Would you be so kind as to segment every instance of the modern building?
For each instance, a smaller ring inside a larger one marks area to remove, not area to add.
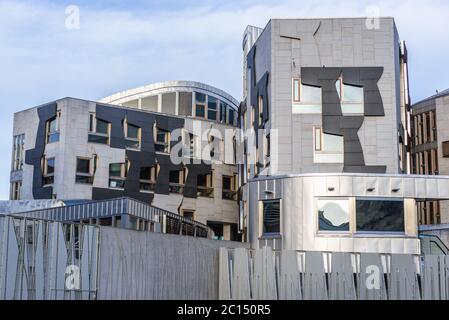
[[[214,231],[217,238],[228,240],[238,240],[237,170],[233,148],[225,145],[224,140],[227,131],[235,132],[238,104],[236,100],[221,90],[197,82],[173,81],[150,85],[116,94],[99,102],[70,98],[65,98],[17,113],[14,117],[14,141],[11,180],[11,200],[37,199],[80,200],[99,200],[129,197],[207,225]]]
[[[393,18],[380,18],[374,26],[365,18],[340,19],[271,19],[263,30],[249,26],[244,35],[244,71],[246,83],[239,115],[242,130],[253,129],[258,133],[250,139],[246,133],[241,140],[245,143],[244,163],[241,167],[242,177],[241,209],[245,239],[255,247],[268,245],[278,248],[306,251],[324,251],[406,253],[418,254],[420,250],[416,201],[426,199],[449,199],[449,182],[448,177],[410,176],[410,101],[408,92],[407,49],[399,37]]]
[[[412,168],[414,174],[437,175],[449,175],[449,129],[446,127],[449,122],[449,90],[445,90],[419,102],[415,103],[412,107],[413,123],[413,141],[412,156],[413,164]],[[418,217],[422,230],[440,230],[439,235],[446,244],[449,245],[449,203],[446,201],[423,201],[418,204]]]

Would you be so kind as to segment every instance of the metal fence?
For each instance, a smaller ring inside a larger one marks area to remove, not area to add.
[[[221,248],[220,252],[219,281],[220,299],[230,300],[251,299],[262,300],[266,299],[273,300],[424,300],[449,300],[449,256],[435,256],[431,255],[421,256],[403,255],[397,254],[391,255],[371,253],[329,253],[319,252],[273,251],[268,247],[254,251],[245,249],[238,249],[232,250]]]

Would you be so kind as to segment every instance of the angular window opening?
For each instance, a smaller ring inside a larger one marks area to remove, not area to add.
[[[195,115],[196,117],[205,118],[206,116],[206,95],[201,93],[195,92]]]
[[[314,163],[344,163],[344,137],[342,136],[335,135],[323,133],[322,128],[315,127],[313,132],[314,148]]]
[[[155,164],[157,165],[150,167],[141,167],[140,170],[140,191],[145,192],[154,192],[159,171],[159,165]]]
[[[384,232],[401,233],[405,232],[404,207],[404,200],[364,199],[356,199],[356,232]]]
[[[93,164],[96,163],[96,156],[94,156],[94,159],[86,158],[77,158],[76,177],[75,182],[81,184],[93,184],[94,176],[96,165]]]
[[[217,104],[218,100],[214,97],[210,96],[208,96],[208,106],[207,111],[208,117],[206,117],[210,120],[217,121]]]
[[[262,202],[263,214],[263,235],[275,235],[280,234],[280,200],[270,200]]]
[[[43,161],[43,185],[45,186],[54,184],[55,164],[55,158],[45,158]]]
[[[180,170],[173,170],[169,172],[169,191],[170,193],[183,194],[185,185],[185,183],[187,176],[187,170],[188,169],[184,168]]]
[[[95,114],[91,113],[89,116],[89,127],[88,142],[91,143],[105,144],[107,145],[109,144],[110,130],[110,123],[106,121],[96,118]]]
[[[170,153],[170,132],[156,127],[154,141],[155,139],[155,151],[160,152],[166,153]]]
[[[109,171],[109,188],[119,189],[123,189],[125,187],[125,183],[130,164],[128,160],[124,163],[116,163],[110,164]]]
[[[214,198],[213,178],[213,174],[212,172],[208,174],[199,174],[197,177],[197,196],[202,197]]]
[[[237,182],[238,180],[236,175],[232,175],[234,176],[223,176],[222,179],[222,199],[231,200],[237,201]]]
[[[140,150],[141,146],[141,128],[137,126],[133,125],[129,123],[125,120],[124,122],[125,142],[126,148],[131,149]]]
[[[310,85],[303,84],[301,79],[295,77],[292,81],[292,91],[293,113],[301,114],[302,113],[322,113],[322,91],[321,87],[317,87]]]
[[[318,230],[321,231],[346,232],[350,232],[350,224],[349,199],[321,199],[317,201],[318,211]]]
[[[46,143],[48,144],[56,142],[58,142],[60,137],[60,111],[58,111],[56,116],[46,122]]]
[[[344,83],[341,77],[336,81],[336,87],[340,100],[343,115],[364,115],[364,94],[363,87],[356,86],[347,84]]]

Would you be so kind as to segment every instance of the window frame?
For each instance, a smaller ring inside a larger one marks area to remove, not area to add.
[[[150,169],[150,179],[142,179],[142,168],[146,168],[147,167],[142,167],[140,168],[139,179],[140,186],[139,187],[140,192],[147,193],[154,193],[155,191],[157,179],[158,176],[160,171],[160,167],[157,163],[153,166],[149,167]],[[147,190],[141,187],[144,185],[149,185],[149,189]]]
[[[179,170],[170,170],[169,173],[169,193],[179,194],[183,194],[184,192],[188,171],[187,167],[183,167]],[[171,172],[175,172],[177,171],[179,175],[178,181],[180,182],[176,183],[170,181],[170,176]]]
[[[260,224],[260,236],[261,238],[265,238],[280,237],[282,234],[283,229],[282,226],[282,199],[280,198],[274,198],[272,199],[267,199],[259,200]],[[265,232],[265,209],[264,205],[267,203],[276,203],[274,202],[279,202],[279,231],[277,232]]]
[[[336,84],[337,86],[337,82],[340,82],[339,90],[338,95],[339,93],[339,99],[343,114],[349,116],[364,115],[364,109],[365,105],[364,100],[364,90],[363,86],[359,86],[355,85],[347,84],[344,83],[342,75],[339,75],[341,76],[337,79]],[[362,101],[360,102],[349,101],[345,100],[345,86],[348,86],[358,88],[362,90]],[[357,105],[361,104],[363,109],[362,112],[351,113],[347,113],[343,112],[343,104],[348,105]]]
[[[214,198],[214,189],[215,191],[214,184],[214,171],[213,169],[210,173],[206,174],[198,174],[197,177],[196,185],[197,189],[197,197]],[[205,175],[206,177],[206,186],[200,186],[198,183],[198,177]]]
[[[125,142],[126,149],[132,150],[136,150],[140,151],[141,150],[142,140],[142,133],[141,135],[142,128],[136,125],[130,123],[129,124],[127,119],[125,119],[123,123]],[[131,137],[128,136],[129,131],[128,133],[129,126],[131,126],[137,128],[137,138]],[[127,145],[127,142],[135,143],[139,146],[137,147],[132,147]]]
[[[56,164],[55,157],[44,157],[42,163],[42,184],[45,188],[45,186],[50,186],[54,185],[55,175],[56,168]],[[48,172],[48,163],[49,161],[53,161],[53,172],[51,173]],[[50,183],[45,183],[46,179],[50,179],[48,180],[52,182]]]
[[[237,197],[238,189],[237,185],[238,179],[235,174],[231,175],[222,175],[222,199],[224,200],[237,201]],[[230,179],[230,184],[231,188],[229,189],[225,189],[224,186],[224,179]]]
[[[110,143],[111,123],[106,121],[102,119],[97,118],[95,113],[89,113],[89,126],[88,139],[88,143],[91,143],[105,145],[110,145]],[[107,123],[107,133],[104,133],[98,132],[97,128],[97,124],[98,120]],[[106,138],[106,143],[103,143],[94,141],[90,141],[90,139],[89,139],[91,136],[103,138]]]
[[[154,135],[155,152],[158,153],[169,154],[171,150],[171,135],[170,131],[160,128],[155,124],[153,129]],[[165,142],[161,142],[157,140],[158,135],[160,131],[165,134]],[[157,146],[163,146],[164,150],[165,151],[162,151],[156,150]]]
[[[350,197],[316,197],[314,201],[315,205],[314,204],[315,212],[316,234],[322,236],[331,235],[348,236],[352,236],[355,232],[354,224],[353,220],[355,216],[354,198]],[[320,230],[319,221],[319,201],[327,201],[347,201],[348,205],[348,220],[349,228],[346,232],[346,230],[337,231],[339,230]]]
[[[60,138],[60,120],[61,112],[62,111],[58,110],[55,116],[52,118],[46,121],[45,126],[46,126],[45,131],[46,129],[46,144],[49,144],[59,142]],[[56,120],[56,127],[55,131],[50,131],[51,129],[51,123]],[[56,140],[52,141],[50,141],[50,140],[52,136],[57,136]]]
[[[128,171],[129,173],[130,161],[126,159],[125,163],[111,163],[110,162],[109,167],[108,188],[111,189],[119,190],[123,190],[126,182]],[[111,172],[110,171],[111,165],[116,165],[114,164],[119,164],[121,165],[121,169],[120,176],[111,176]],[[115,181],[113,180],[123,182],[123,187],[121,187],[111,186],[111,181]]]
[[[94,156],[93,158],[85,157],[76,157],[75,180],[75,184],[92,185],[94,181],[94,177],[96,166],[96,157]],[[89,161],[89,173],[79,172],[78,169],[78,161],[80,160]],[[77,179],[80,178],[88,178],[88,182],[84,182]]]

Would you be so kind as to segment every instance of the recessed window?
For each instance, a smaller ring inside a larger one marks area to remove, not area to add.
[[[342,77],[336,81],[336,87],[340,100],[343,115],[364,115],[364,96],[363,87],[356,86],[347,84],[344,83]]]
[[[449,157],[449,141],[444,141],[442,144],[442,149],[443,157]]]
[[[258,106],[259,120],[258,118],[259,127],[262,126],[263,122],[263,102],[264,104],[263,97],[261,96],[259,96],[258,101]]]
[[[157,181],[157,177],[159,170],[159,165],[154,165],[156,166],[148,167],[141,167],[140,170],[140,191],[145,192],[151,192],[155,191],[156,181]]]
[[[313,136],[314,144],[314,163],[344,163],[344,137],[342,136],[323,133],[322,128],[316,127],[313,129],[314,137]]]
[[[24,152],[25,134],[20,134],[22,135],[18,135],[14,136],[13,141],[13,157],[12,170],[15,171],[22,170],[23,168]]]
[[[187,131],[184,131],[184,135],[183,140],[184,138],[183,145],[183,157],[192,158],[195,156],[195,144],[196,144],[195,140],[196,140],[194,135],[191,133]]]
[[[109,144],[110,128],[110,123],[106,121],[96,118],[95,114],[90,114],[89,117],[89,127],[88,142],[91,143],[105,144]]]
[[[201,93],[196,92],[195,95],[195,116],[198,117],[205,118],[206,116],[206,95]]]
[[[300,101],[300,87],[301,83],[299,78],[294,78],[292,82],[293,88],[292,92],[293,100],[294,103],[299,103]]]
[[[293,113],[301,114],[302,113],[322,113],[322,91],[321,87],[316,87],[311,85],[307,85],[302,83],[301,79],[293,79],[293,89],[292,95],[293,109]]]
[[[315,151],[323,151],[323,149],[322,144],[323,146],[322,139],[323,141],[322,133],[322,129],[320,128],[314,128],[314,139]]]
[[[227,123],[230,125],[234,125],[235,127],[236,123],[236,112],[232,109],[229,107],[228,108],[228,114],[227,121],[228,119]]]
[[[140,150],[141,146],[141,128],[137,126],[131,124],[126,121],[124,123],[125,138],[125,142],[126,148],[131,149],[135,149]]]
[[[184,210],[186,209],[182,210],[182,213],[183,217],[187,219],[194,220],[195,215],[195,211],[193,210]]]
[[[11,200],[20,200],[20,196],[21,192],[22,183],[21,181],[18,181],[11,183]]]
[[[95,159],[85,158],[77,158],[76,177],[75,182],[81,184],[92,184],[94,179],[94,174],[96,166],[96,157],[93,158]]]
[[[110,164],[109,171],[109,186],[110,188],[114,188],[123,189],[124,188],[128,170],[129,166],[129,161],[124,162],[126,163],[116,163]]]
[[[213,198],[214,196],[213,180],[213,176],[212,172],[208,174],[199,174],[197,177],[197,195],[200,197],[204,197]]]
[[[404,221],[404,200],[362,199],[356,199],[356,228],[357,232],[401,232],[401,233],[405,232]]]
[[[217,99],[211,96],[208,96],[208,109],[207,107],[208,119],[211,120],[216,121],[217,119]]]
[[[318,211],[318,230],[321,231],[348,232],[349,232],[349,223],[350,219],[349,208],[349,199],[321,199],[317,201]]]
[[[280,200],[272,200],[268,201],[263,201],[262,205],[263,207],[263,235],[278,234],[280,233]]]
[[[170,152],[170,132],[156,127],[155,134],[155,151],[159,152],[168,153]]]
[[[55,165],[55,158],[45,158],[43,161],[43,185],[51,185],[54,183]]]
[[[46,142],[47,144],[57,142],[59,141],[60,133],[60,111],[58,111],[56,116],[46,122]]]
[[[180,170],[173,170],[169,172],[169,192],[172,193],[183,194],[185,185],[185,181],[187,176],[187,170],[184,168]]]
[[[232,200],[236,201],[237,199],[237,178],[234,174],[234,176],[223,176],[222,179],[222,198],[228,200]]]
[[[223,123],[227,123],[227,114],[228,106],[224,102],[220,101],[220,122]]]

